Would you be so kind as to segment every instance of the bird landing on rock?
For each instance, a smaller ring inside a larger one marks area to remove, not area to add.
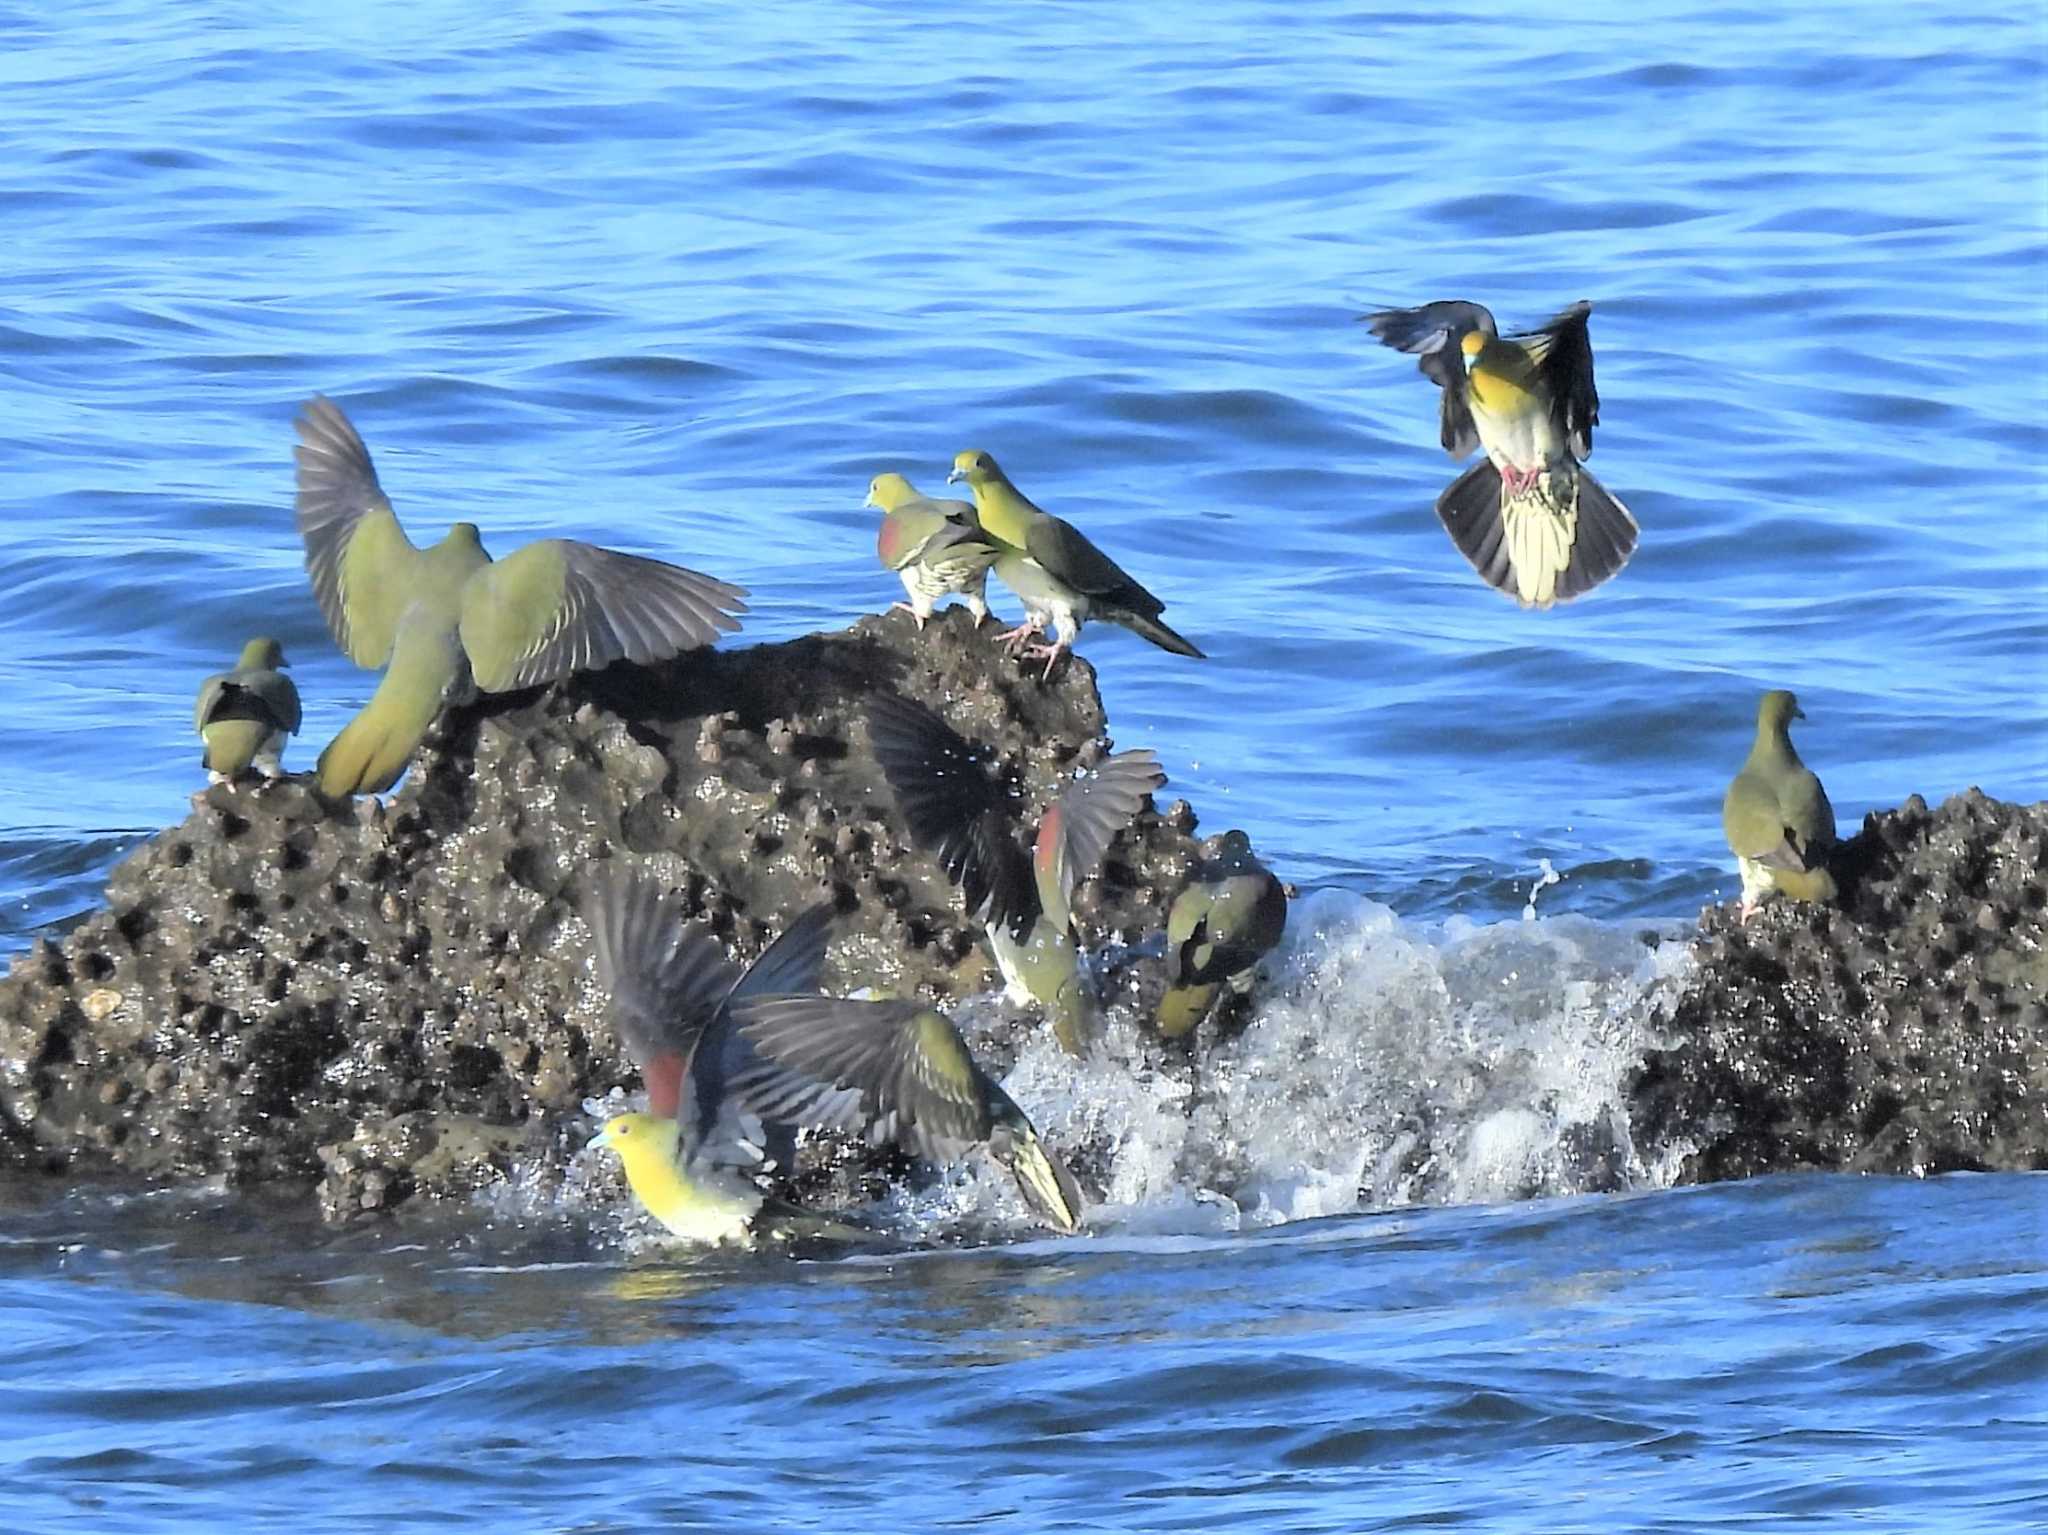
[[[1581,300],[1532,333],[1502,337],[1489,310],[1469,301],[1439,301],[1413,309],[1384,310],[1362,317],[1382,343],[1419,356],[1419,369],[1441,388],[1440,435],[1443,448],[1456,459],[1482,447],[1487,458],[1458,477],[1437,500],[1437,514],[1459,549],[1487,583],[1527,607],[1545,608],[1581,595],[1615,575],[1629,559],[1638,541],[1638,526],[1629,511],[1583,466],[1600,415],[1588,325],[1592,304]]]

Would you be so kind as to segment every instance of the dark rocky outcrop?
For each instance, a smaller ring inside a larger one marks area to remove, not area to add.
[[[155,1179],[307,1180],[333,1215],[392,1206],[416,1192],[457,1193],[500,1176],[514,1161],[556,1158],[584,1099],[637,1079],[603,1021],[578,905],[588,872],[600,859],[630,857],[670,882],[738,955],[752,956],[795,911],[823,899],[860,918],[839,925],[830,979],[954,998],[993,980],[936,864],[907,852],[906,833],[867,746],[861,701],[880,686],[936,701],[962,730],[995,746],[1031,806],[1103,749],[1104,712],[1087,663],[1076,660],[1045,686],[1007,660],[954,609],[918,634],[903,617],[866,618],[844,633],[683,657],[659,669],[621,667],[544,691],[450,713],[389,801],[327,802],[302,778],[206,790],[187,822],[148,841],[112,872],[105,905],[59,942],[39,941],[0,983],[0,1155],[17,1166],[110,1168]],[[1075,903],[1091,945],[1155,932],[1196,859],[1192,814],[1182,805],[1144,814]]]
[[[1695,946],[1699,969],[1666,1020],[1671,1044],[1649,1056],[1634,1086],[1634,1121],[1641,1146],[1690,1146],[1682,1177],[1708,1182],[1800,1167],[1911,1174],[2048,1167],[2048,803],[2021,807],[1969,791],[1931,811],[1916,795],[1897,811],[1873,813],[1832,862],[1842,891],[1838,907],[1771,901],[1745,925],[1731,905],[1707,910]]]

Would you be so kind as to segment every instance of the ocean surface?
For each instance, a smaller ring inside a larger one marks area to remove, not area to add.
[[[1247,1033],[1193,1102],[1102,1060],[1078,1074],[1028,1052],[1010,1085],[1045,1126],[1116,1137],[1108,1204],[1080,1239],[1038,1240],[975,1169],[882,1210],[894,1240],[876,1253],[680,1257],[654,1249],[611,1200],[508,1186],[469,1210],[340,1233],[220,1192],[0,1187],[0,1528],[147,1531],[289,1522],[296,1529],[956,1528],[2011,1531],[2048,1524],[2048,1181],[2016,1175],[1901,1182],[1808,1176],[1675,1192],[1675,1167],[1627,1145],[1622,1084],[1687,961],[1668,937],[1735,886],[1717,816],[1764,687],[1795,688],[1808,714],[1796,737],[1851,831],[1865,810],[1967,788],[2033,801],[2048,783],[2048,25],[2040,6],[1464,7],[783,4],[265,7],[0,4],[0,372],[7,416],[0,466],[0,957],[92,905],[113,861],[183,811],[201,775],[190,701],[253,633],[282,639],[307,707],[287,765],[306,766],[375,682],[338,655],[311,600],[291,519],[291,414],[315,391],[344,402],[415,537],[474,519],[496,553],[559,532],[675,559],[753,590],[743,644],[839,626],[894,599],[861,497],[883,468],[937,491],[957,450],[982,447],[1157,592],[1209,661],[1184,661],[1103,625],[1085,633],[1120,746],[1151,745],[1210,830],[1238,824],[1308,894]],[[1566,609],[1523,613],[1474,578],[1430,511],[1456,468],[1437,447],[1434,390],[1354,317],[1443,296],[1484,300],[1510,328],[1590,297],[1603,412],[1591,466],[1642,522],[1641,549],[1617,580]]]

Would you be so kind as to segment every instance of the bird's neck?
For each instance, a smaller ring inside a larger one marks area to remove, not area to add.
[[[972,494],[983,531],[995,539],[1019,549],[1024,547],[1031,517],[1043,513],[1004,479],[991,479],[971,484]]]
[[[1781,723],[1760,722],[1749,757],[1750,765],[1773,767],[1798,767],[1803,764],[1790,740],[1787,727]]]

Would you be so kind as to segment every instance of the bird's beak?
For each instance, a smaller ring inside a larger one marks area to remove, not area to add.
[[[588,1147],[616,1150],[609,1127],[601,1131],[587,1143]]]
[[[871,491],[864,500],[863,504],[864,508],[879,509],[879,504]]]
[[[1807,717],[1802,707],[1796,707],[1793,711],[1793,717],[1797,719],[1804,719]]]
[[[957,483],[966,477],[966,472],[956,466],[948,472],[946,483],[951,484]]]

